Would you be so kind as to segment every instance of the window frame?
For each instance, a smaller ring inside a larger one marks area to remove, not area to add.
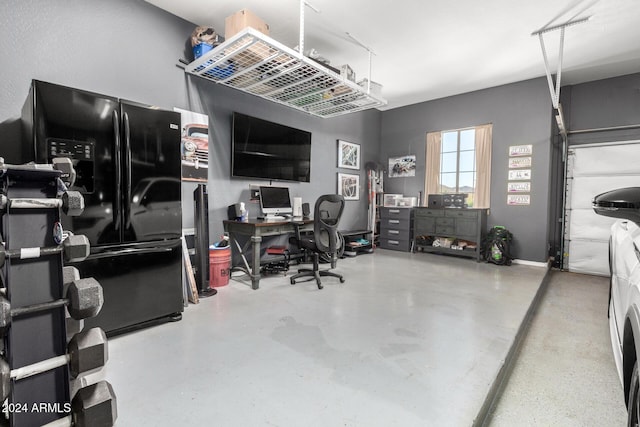
[[[476,150],[475,137],[476,131],[475,127],[465,128],[446,130],[441,132],[440,153],[439,190],[440,194],[445,194],[449,192],[444,189],[444,179],[445,175],[450,175],[455,174],[455,187],[452,191],[455,193],[460,193],[460,175],[466,173],[473,173],[472,186],[474,192],[468,194],[475,195],[476,189],[477,175]],[[473,153],[473,166],[471,170],[461,170],[461,153]],[[462,149],[461,145],[462,141],[462,132],[472,131],[473,149]],[[455,170],[444,170],[444,155],[455,153],[456,160],[455,165]],[[455,151],[445,151],[445,134],[455,134]],[[469,199],[473,200],[473,196]]]

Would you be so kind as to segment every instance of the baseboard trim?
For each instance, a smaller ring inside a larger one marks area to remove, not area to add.
[[[526,265],[531,266],[544,268],[548,268],[548,263],[542,262],[538,262],[526,260],[516,259],[512,259],[512,264]]]

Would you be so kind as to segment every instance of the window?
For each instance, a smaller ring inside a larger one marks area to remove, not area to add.
[[[469,207],[484,208],[489,208],[490,200],[490,180],[491,158],[492,124],[487,124],[473,128],[427,133],[425,188],[425,195],[449,193],[468,193],[467,202]]]
[[[439,193],[468,193],[467,204],[472,207],[475,192],[476,172],[475,149],[475,129],[471,129],[442,132],[440,170],[440,184]]]

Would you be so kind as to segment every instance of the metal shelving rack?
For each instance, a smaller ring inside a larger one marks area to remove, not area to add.
[[[288,106],[315,116],[326,118],[383,106],[387,101],[371,93],[370,87],[360,86],[321,64],[251,28],[246,28],[240,32],[189,64],[185,66],[185,72]]]

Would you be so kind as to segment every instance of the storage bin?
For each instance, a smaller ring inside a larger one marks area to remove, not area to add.
[[[206,53],[212,50],[213,46],[210,45],[205,43],[200,43],[194,46],[193,45],[193,49],[194,59],[197,59]]]

